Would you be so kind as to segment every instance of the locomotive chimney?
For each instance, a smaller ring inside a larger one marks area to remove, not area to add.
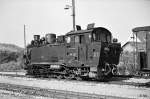
[[[34,41],[39,41],[40,39],[40,35],[34,35]]]
[[[46,38],[46,43],[51,44],[56,42],[56,34],[51,33],[47,34],[46,35],[45,40]]]

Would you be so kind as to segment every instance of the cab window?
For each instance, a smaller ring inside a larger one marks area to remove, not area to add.
[[[81,44],[85,43],[85,36],[83,35],[77,35],[73,38],[75,39],[75,43],[80,43]]]
[[[85,43],[85,36],[83,35],[79,35],[79,43],[81,44]]]
[[[79,43],[79,36],[77,36],[79,35],[75,36],[75,43]]]
[[[110,42],[111,40],[111,36],[104,32],[102,32],[96,31],[96,32],[92,34],[93,40],[94,41],[106,42]]]
[[[111,36],[109,35],[107,35],[107,42],[111,42]]]
[[[66,37],[66,43],[70,43],[71,41],[71,37],[67,36],[69,37]]]

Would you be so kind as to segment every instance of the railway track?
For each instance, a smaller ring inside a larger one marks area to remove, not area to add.
[[[67,79],[61,79],[51,78],[39,77],[39,78],[31,76],[26,76],[25,73],[9,72],[11,73],[8,72],[4,73],[6,72],[2,73],[4,72],[0,72],[0,75],[5,76],[15,77],[28,78],[32,78],[42,80],[56,80],[60,81],[58,80],[64,81],[79,82],[94,83],[92,84],[103,83],[111,84],[124,85],[130,85],[140,87],[140,86],[145,87],[143,86],[148,87],[150,87],[150,82],[146,83],[142,83],[130,82],[125,82],[122,80],[129,80],[127,79],[134,77],[132,76],[116,76],[106,81],[100,82],[101,81],[91,80],[84,80],[80,81]],[[140,77],[135,77],[138,78]]]
[[[10,84],[0,83],[0,88],[1,90],[5,90],[19,93],[24,94],[37,96],[48,97],[58,99],[129,99],[131,98],[127,98],[112,96],[106,96],[102,95],[90,94],[84,93],[74,92],[61,90],[45,89],[34,87],[16,85]]]
[[[23,94],[33,95],[37,96],[48,97],[59,99],[101,99],[128,99],[122,97],[129,97],[127,98],[136,97],[145,97],[148,99],[149,95],[148,94],[146,94],[150,92],[149,88],[143,88],[143,85],[140,89],[139,85],[135,85],[139,87],[127,86],[126,85],[128,84],[125,84],[119,81],[104,82],[90,81],[79,81],[73,80],[67,81],[69,80],[63,80],[44,78],[28,78],[24,75],[19,75],[19,78],[16,74],[10,74],[6,73],[8,74],[1,74],[0,83],[0,89],[2,90],[6,90]],[[122,93],[117,95],[117,94],[120,90],[125,91],[123,90],[128,90],[127,93],[129,90],[129,93],[125,94],[121,92]],[[140,94],[134,94],[134,90]],[[106,87],[108,89],[105,89],[105,85]],[[47,84],[49,85],[44,85]],[[61,87],[56,87],[59,86]],[[74,89],[69,89],[72,88]],[[118,89],[113,89],[116,88]],[[107,94],[104,93],[106,92]],[[130,96],[127,95],[129,94]],[[109,87],[110,85],[110,89]],[[133,96],[132,94],[133,92]]]

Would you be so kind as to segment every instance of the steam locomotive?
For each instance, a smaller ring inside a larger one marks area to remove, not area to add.
[[[118,43],[117,39],[112,39],[112,35],[110,31],[107,29],[103,27],[93,27],[89,26],[86,30],[81,30],[81,26],[77,26],[77,30],[75,31],[71,31],[65,34],[66,35],[57,36],[56,38],[56,34],[50,33],[45,35],[47,36],[40,38],[40,35],[34,35],[34,40],[32,40],[30,44],[27,46],[25,56],[24,54],[25,66],[25,70],[27,71],[27,75],[40,76],[47,76],[60,78],[80,80],[84,78],[90,78],[100,80],[116,75],[117,71],[117,64],[119,63],[119,59],[121,51],[121,45],[122,44]]]

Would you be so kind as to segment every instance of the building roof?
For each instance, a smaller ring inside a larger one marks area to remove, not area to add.
[[[81,30],[68,32],[67,35],[78,34],[87,33],[97,30],[106,31],[108,31],[106,32],[111,34],[111,32],[107,29],[103,27],[94,27],[96,28],[92,28],[88,30]]]
[[[150,26],[146,26],[142,27],[137,27],[131,30],[134,32],[143,31],[150,31]]]
[[[146,50],[146,44],[141,42],[137,42],[137,46],[138,50]],[[130,44],[132,47],[136,48],[136,42],[130,41],[126,42],[122,47],[123,48],[128,45]]]

